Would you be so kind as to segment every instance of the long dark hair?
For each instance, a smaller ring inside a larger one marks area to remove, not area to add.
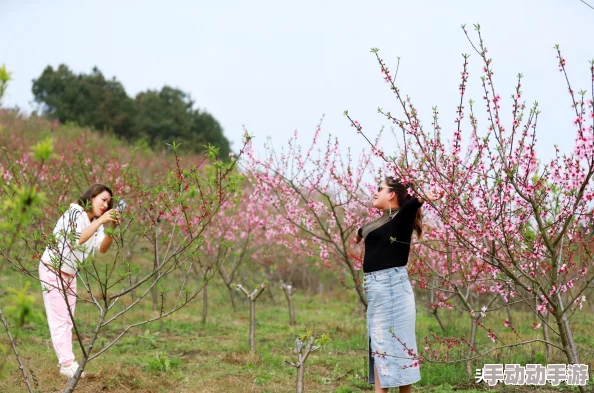
[[[397,199],[398,205],[402,207],[406,201],[412,199],[412,196],[408,192],[408,187],[399,180],[395,179],[391,176],[385,176],[385,182],[391,191],[395,192]],[[423,230],[423,214],[420,208],[417,211],[413,225],[413,228],[417,235],[417,237],[421,237]]]
[[[78,198],[77,203],[87,211],[92,208],[91,204],[91,200],[98,195],[105,191],[107,191],[113,198],[113,193],[111,189],[107,186],[103,184],[97,183],[92,185]],[[111,197],[108,205],[108,210],[113,209],[113,202]]]

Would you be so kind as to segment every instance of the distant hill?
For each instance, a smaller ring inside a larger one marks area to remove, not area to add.
[[[108,80],[96,66],[89,74],[75,74],[66,65],[62,64],[55,69],[48,65],[39,77],[33,80],[32,90],[35,100],[39,105],[39,113],[49,118],[65,123],[71,122],[105,132],[112,132],[119,137],[132,141],[143,140],[156,149],[173,140],[182,144],[181,150],[197,152],[203,151],[205,145],[219,146],[221,158],[228,157],[231,150],[230,145],[219,122],[209,113],[195,108],[195,103],[188,93],[174,87],[164,86],[159,90],[149,90],[139,93],[133,98],[128,96],[122,84],[114,78]]]

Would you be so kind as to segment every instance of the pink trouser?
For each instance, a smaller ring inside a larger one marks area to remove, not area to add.
[[[60,278],[55,271],[50,269],[42,261],[39,266],[39,275],[43,291],[43,296],[52,343],[60,364],[66,366],[70,364],[74,361],[75,357],[73,353],[72,336],[73,323],[70,313],[74,314],[76,299],[76,288],[77,282],[76,277],[68,277],[64,275]],[[69,312],[65,297],[67,298],[70,308]]]

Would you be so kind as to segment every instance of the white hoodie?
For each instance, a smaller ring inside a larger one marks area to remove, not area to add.
[[[43,263],[52,266],[55,260],[57,262],[59,270],[70,275],[76,275],[78,268],[78,264],[83,261],[92,253],[99,248],[105,236],[103,225],[100,225],[96,232],[82,245],[75,244],[71,245],[68,238],[65,234],[70,233],[75,233],[75,238],[78,239],[82,231],[91,224],[87,214],[81,206],[77,204],[71,204],[69,209],[61,217],[54,228],[53,233],[56,239],[56,246],[47,247],[41,259]]]

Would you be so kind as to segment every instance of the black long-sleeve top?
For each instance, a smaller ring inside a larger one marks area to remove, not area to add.
[[[363,268],[365,273],[396,267],[406,266],[409,254],[414,222],[417,211],[422,205],[417,198],[413,198],[405,202],[393,219],[382,226],[369,233],[365,239],[365,250]],[[362,238],[362,229],[359,227],[358,233]]]

